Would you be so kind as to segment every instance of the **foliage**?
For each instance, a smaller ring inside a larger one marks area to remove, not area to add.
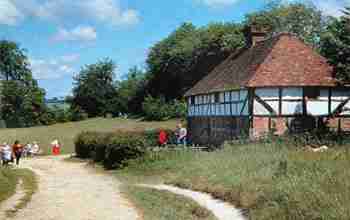
[[[40,117],[45,111],[44,97],[45,93],[43,89],[39,88],[37,81],[33,79],[31,71],[29,67],[29,61],[23,50],[16,43],[2,40],[0,43],[0,76],[2,80],[2,95],[1,99],[2,107],[2,116],[6,121],[8,127],[24,127],[42,124]]]
[[[234,51],[238,48],[243,46],[243,35],[241,31],[241,26],[234,23],[213,23],[201,28],[197,28],[190,23],[184,23],[167,37],[152,47],[146,61],[148,70],[147,77],[147,84],[146,88],[148,93],[155,97],[162,95],[167,101],[179,98],[198,81],[205,76],[218,64],[230,54],[230,52]]]
[[[103,116],[109,113],[115,113],[116,109],[118,109],[117,104],[117,94],[114,85],[115,70],[116,66],[113,61],[107,59],[94,64],[88,65],[83,68],[78,75],[74,78],[75,82],[75,86],[73,90],[72,104],[72,108],[82,110],[87,113],[89,117]]]
[[[146,121],[147,120],[151,120],[158,121],[167,120],[173,118],[183,118],[185,117],[187,112],[186,111],[187,107],[185,102],[180,101],[176,100],[175,101],[166,103],[164,98],[155,98],[151,96],[148,96],[143,103],[143,109]]]
[[[327,24],[328,19],[324,16],[323,16],[321,11],[311,4],[300,3],[298,2],[290,3],[286,3],[283,1],[275,1],[271,4],[264,10],[249,14],[246,17],[246,23],[265,27],[271,31],[271,33],[288,32],[296,34],[297,36],[316,48],[319,48],[320,41],[320,37],[325,28]]]
[[[18,44],[14,42],[4,40],[0,40],[0,75],[1,79],[3,79],[7,81],[12,80],[16,80],[27,81],[32,78],[31,73],[29,66],[29,62],[24,50],[24,49],[19,48]]]
[[[117,87],[118,99],[119,107],[120,112],[137,114],[142,113],[142,104],[144,97],[145,77],[145,73],[141,70],[135,66],[135,67],[131,68],[129,71],[125,80],[118,82]]]
[[[322,44],[321,51],[324,56],[328,58],[329,62],[335,67],[335,75],[341,82],[346,83],[350,83],[350,22],[350,7],[345,12],[344,16],[339,19],[334,19],[332,23],[328,26],[327,30],[323,35],[321,39]]]
[[[134,159],[141,156],[144,152],[147,143],[144,136],[140,133],[136,132],[127,132],[109,133],[87,132],[83,132],[76,137],[75,144],[75,149],[77,157],[85,159],[90,158],[94,159],[95,162],[103,162],[104,167],[108,169],[117,168],[122,166],[130,159]]]
[[[38,125],[45,123],[45,121],[41,118],[45,114],[46,108],[44,101],[45,91],[39,88],[35,80],[28,81],[26,82],[10,80],[11,81],[2,81],[2,96],[1,100],[2,106],[2,116],[5,120],[8,127],[28,127]]]
[[[145,152],[146,142],[143,136],[133,132],[129,132],[121,133],[121,132],[113,136],[108,140],[110,140],[107,144],[105,154],[105,159],[103,162],[105,168],[108,169],[118,168],[122,167],[126,165],[128,160],[138,158],[142,156]]]

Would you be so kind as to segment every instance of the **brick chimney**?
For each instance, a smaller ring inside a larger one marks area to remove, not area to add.
[[[247,25],[244,30],[245,37],[246,39],[246,43],[247,47],[251,47],[255,46],[258,42],[265,40],[267,38],[269,31],[270,33],[269,28],[260,26],[255,24],[250,24],[252,25]]]

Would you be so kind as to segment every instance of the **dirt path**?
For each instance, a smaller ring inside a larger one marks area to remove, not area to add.
[[[213,199],[210,195],[203,193],[193,191],[167,185],[140,185],[138,186],[151,188],[159,190],[168,191],[178,195],[181,195],[192,199],[197,202],[201,206],[206,208],[212,212],[219,220],[245,220],[245,219],[239,210],[227,203],[223,202],[219,200]]]
[[[30,160],[24,160],[21,166],[32,170],[38,175],[39,181],[39,190],[34,195],[27,207],[19,211],[13,220],[98,220],[102,219],[107,220],[131,220],[138,219],[137,212],[118,190],[118,184],[114,178],[108,175],[97,173],[87,167],[85,163],[65,162],[63,157],[47,157],[43,158],[37,158]]]

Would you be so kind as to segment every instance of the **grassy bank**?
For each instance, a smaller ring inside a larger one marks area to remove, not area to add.
[[[13,210],[7,210],[6,216],[10,217],[14,215],[18,210],[26,206],[26,205],[31,199],[34,194],[38,188],[37,180],[35,174],[31,171],[27,169],[20,169],[0,168],[0,203],[8,199],[16,193],[16,187],[20,180],[22,181],[22,189],[20,189],[24,191],[24,197],[20,199],[15,206]]]
[[[158,122],[145,122],[137,120],[127,119],[118,119],[120,118],[112,119],[97,118],[95,119],[91,119],[79,122],[72,122],[47,126],[27,128],[11,129],[0,129],[1,143],[5,141],[11,143],[18,139],[22,143],[38,141],[45,154],[50,154],[49,145],[54,139],[58,139],[63,144],[62,153],[66,154],[74,152],[74,138],[83,131],[92,131],[109,132],[121,130],[126,131],[142,130],[162,127],[167,128],[174,128],[176,125],[176,121]]]
[[[4,201],[10,197],[14,194],[16,189],[16,185],[18,180],[15,170],[11,169],[0,168],[0,203]]]
[[[15,215],[17,211],[23,208],[29,203],[32,198],[32,197],[37,190],[38,188],[38,183],[35,174],[31,170],[25,169],[17,169],[19,170],[15,170],[16,175],[18,180],[21,179],[23,188],[25,194],[16,205],[13,210],[8,210],[6,214],[9,218]]]
[[[247,209],[250,219],[276,219],[280,220],[287,219],[350,219],[350,164],[350,152],[346,149],[331,150],[325,153],[316,153],[288,148],[280,144],[253,144],[242,146],[225,146],[224,150],[211,153],[199,152],[165,152],[150,156],[141,160],[135,161],[127,168],[115,172],[119,178],[129,183],[152,182],[165,182],[196,190],[208,192],[217,197],[243,208]]]
[[[197,203],[191,200],[181,196],[179,196],[169,192],[156,190],[133,186],[129,186],[126,190],[133,203],[137,206],[141,213],[144,220],[177,220],[181,219],[192,220],[217,220],[209,211],[204,208],[200,207]]]

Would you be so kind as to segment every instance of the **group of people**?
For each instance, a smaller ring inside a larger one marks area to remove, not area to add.
[[[177,145],[181,145],[186,146],[187,144],[187,130],[180,122],[177,126],[175,133],[176,139],[176,143]],[[158,144],[161,146],[167,145],[169,141],[168,138],[168,134],[162,129],[161,129],[158,136]]]
[[[3,165],[6,166],[11,162],[15,161],[16,165],[19,165],[20,160],[22,157],[33,156],[39,153],[40,152],[40,148],[37,142],[29,143],[25,145],[20,144],[20,143],[17,139],[11,147],[8,143],[3,143],[0,147],[0,152],[1,160]]]

